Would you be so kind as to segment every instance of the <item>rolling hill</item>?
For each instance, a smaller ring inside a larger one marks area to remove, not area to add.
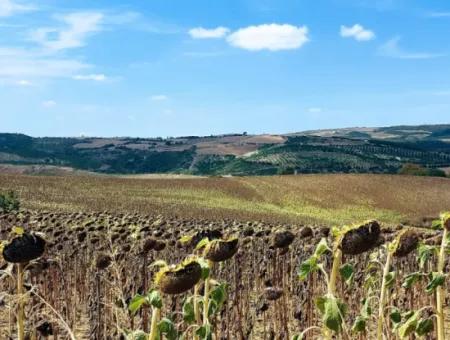
[[[0,133],[0,172],[45,173],[76,173],[82,171],[111,174],[174,173],[200,175],[265,175],[299,173],[396,173],[405,163],[412,163],[427,168],[450,168],[450,125],[400,126],[376,128],[352,128],[309,131],[282,135],[258,135],[234,134],[202,137],[194,136],[171,138],[99,138],[95,137],[63,138],[50,137],[36,138],[20,134]]]

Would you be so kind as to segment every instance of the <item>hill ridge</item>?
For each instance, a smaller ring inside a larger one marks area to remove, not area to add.
[[[428,168],[450,168],[450,124],[412,126],[404,125],[385,127],[362,127],[314,130],[285,134],[264,134],[256,135],[232,133],[213,136],[156,137],[152,138],[126,137],[32,137],[18,133],[0,133],[0,164],[4,166],[0,171],[6,171],[6,166],[39,166],[40,173],[48,167],[72,168],[78,170],[102,173],[115,174],[173,173],[201,175],[267,175],[291,173],[396,173],[405,163],[413,163]]]

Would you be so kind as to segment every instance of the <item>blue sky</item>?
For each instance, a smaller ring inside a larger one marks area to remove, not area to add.
[[[132,0],[124,1],[0,0],[0,131],[25,133],[35,136],[160,136],[203,135],[247,131],[251,133],[281,133],[322,128],[430,123],[450,123],[450,3],[446,0],[213,0]]]

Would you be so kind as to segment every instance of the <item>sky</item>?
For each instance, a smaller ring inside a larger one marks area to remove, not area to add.
[[[450,123],[450,2],[446,0],[256,0],[76,0],[0,0],[0,132],[16,132],[36,136],[121,136],[160,137],[248,132],[252,134],[267,133],[285,133],[312,129],[410,124]]]

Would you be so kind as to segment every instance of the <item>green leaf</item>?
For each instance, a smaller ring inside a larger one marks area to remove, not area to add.
[[[418,248],[419,262],[419,266],[422,270],[424,268],[425,264],[430,257],[438,252],[438,247],[429,245],[424,245],[426,244],[421,243]]]
[[[158,329],[160,333],[161,334],[165,335],[165,338],[169,340],[177,340],[178,338],[178,333],[171,319],[166,318],[162,318],[158,325]]]
[[[398,328],[398,333],[400,337],[402,339],[409,336],[410,335],[415,331],[418,324],[418,320],[419,314],[418,312],[414,312],[405,322],[405,323]]]
[[[204,280],[208,278],[210,273],[210,267],[208,263],[204,258],[200,257],[195,260],[199,263],[200,267],[201,265],[202,273],[202,279]]]
[[[215,303],[215,309],[212,314],[214,314],[218,312],[222,307],[227,298],[227,286],[229,286],[225,283],[223,283],[212,289],[210,293],[210,301],[214,301]]]
[[[396,308],[394,308],[389,315],[391,320],[394,324],[395,325],[400,323],[402,319],[402,317],[400,311]]]
[[[429,277],[430,281],[426,287],[426,292],[429,294],[435,291],[438,286],[443,286],[445,282],[445,275],[441,273],[436,272],[432,272]]]
[[[146,340],[148,339],[148,335],[144,332],[140,330],[137,330],[127,335],[127,340]]]
[[[422,278],[423,274],[424,273],[418,272],[413,272],[415,273],[411,273],[406,276],[404,281],[402,285],[403,288],[408,289],[409,289]]]
[[[365,332],[366,326],[366,318],[360,315],[361,316],[357,316],[352,327],[352,332],[356,333]]]
[[[213,315],[218,311],[218,307],[216,302],[214,300],[210,300],[209,302],[208,309],[208,316],[212,316]]]
[[[148,305],[148,302],[146,297],[139,294],[136,294],[131,300],[128,306],[129,311],[134,315],[143,305]]]
[[[202,340],[212,340],[212,333],[210,324],[206,324],[198,328],[195,333]]]
[[[322,315],[325,313],[325,303],[327,299],[328,298],[323,296],[321,297],[317,297],[315,301],[315,304],[316,306],[319,310]]]
[[[442,220],[434,220],[431,225],[431,229],[436,230],[442,229]]]
[[[352,265],[350,264],[344,264],[340,269],[340,273],[347,285],[350,285],[352,282],[354,275],[354,269]]]
[[[394,271],[392,271],[388,273],[385,278],[386,282],[385,281],[386,287],[387,289],[392,287],[394,285],[396,277],[396,272]]]
[[[291,340],[304,340],[305,338],[305,331],[304,331],[301,333],[293,336]]]
[[[366,318],[370,317],[372,314],[372,309],[369,302],[370,302],[370,299],[366,298],[368,299],[364,299],[363,307],[362,308],[361,315]]]
[[[423,336],[433,331],[434,327],[434,324],[432,318],[422,318],[424,319],[420,319],[418,323],[415,331],[419,336]]]
[[[161,309],[162,307],[162,299],[160,294],[159,291],[155,290],[151,290],[147,295],[148,303],[152,306],[156,308]]]
[[[345,305],[340,302],[333,296],[329,296],[324,299],[323,305],[323,311],[324,309],[323,318],[323,322],[326,327],[336,332],[340,332],[342,328],[343,318],[345,314],[345,309],[346,309]]]
[[[319,257],[328,251],[332,251],[331,250],[328,245],[327,242],[326,238],[322,238],[318,244],[317,245],[314,254],[314,256],[318,258]]]
[[[364,284],[364,289],[368,290],[373,289],[378,282],[379,281],[375,275],[370,275],[370,274],[366,276]]]
[[[194,306],[193,299],[194,298],[190,297],[184,302],[182,309],[183,315],[183,320],[189,324],[191,324],[195,322],[196,321],[195,319]]]
[[[320,268],[319,267],[317,263],[317,257],[315,256],[311,256],[310,258],[303,262],[300,266],[298,273],[298,278],[301,280],[305,280],[308,276],[310,274],[318,270]]]

